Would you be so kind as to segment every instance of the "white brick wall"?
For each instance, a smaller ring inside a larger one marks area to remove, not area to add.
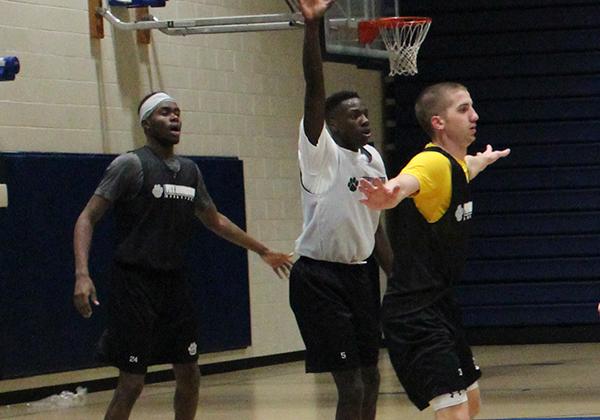
[[[0,55],[17,55],[21,62],[21,71],[16,81],[0,84],[0,151],[120,153],[145,143],[136,119],[138,101],[151,90],[166,90],[176,97],[183,111],[183,137],[178,153],[194,155],[237,156],[244,161],[247,220],[248,232],[273,248],[290,251],[301,227],[296,146],[298,125],[303,105],[303,80],[301,70],[302,31],[170,37],[154,30],[150,46],[137,46],[134,33],[116,32],[106,20],[104,40],[90,40],[88,33],[87,1],[83,0],[0,0]],[[280,280],[253,254],[249,260],[253,344],[249,349],[202,356],[202,362],[209,362],[297,351],[303,347],[288,301],[287,281]],[[165,8],[151,9],[159,19],[223,16],[287,12],[284,0],[171,0]],[[370,106],[372,124],[376,137],[382,134],[380,77],[378,72],[358,70],[353,66],[327,63],[325,67],[327,90],[356,89]],[[123,10],[115,13],[122,19],[133,19],[133,12]]]

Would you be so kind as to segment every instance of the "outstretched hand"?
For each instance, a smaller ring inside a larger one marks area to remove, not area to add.
[[[467,155],[465,159],[469,172],[470,178],[473,179],[488,166],[492,164],[498,160],[498,159],[506,157],[510,154],[510,149],[498,150],[493,150],[491,145],[488,144],[483,152],[479,152],[474,155]]]
[[[365,198],[359,201],[372,209],[379,210],[392,208],[396,206],[400,200],[401,196],[400,188],[398,185],[394,186],[390,186],[389,184],[384,184],[382,180],[378,178],[373,179],[373,183],[363,178],[359,183],[359,191],[365,195]]]
[[[491,145],[488,144],[483,152],[479,152],[474,156],[482,157],[484,160],[487,166],[493,163],[497,160],[507,156],[511,153],[509,148],[502,150],[493,150]]]
[[[318,20],[323,17],[325,13],[333,4],[336,0],[298,0],[300,10],[304,16],[305,22],[309,22]]]
[[[260,255],[264,262],[268,264],[273,270],[277,275],[281,279],[288,277],[290,270],[292,266],[292,259],[293,253],[286,254],[284,253],[268,251]]]

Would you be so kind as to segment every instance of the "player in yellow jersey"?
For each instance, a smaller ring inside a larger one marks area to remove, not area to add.
[[[418,97],[415,107],[418,122],[432,139],[422,152],[415,156],[397,176],[385,183],[379,180],[361,181],[360,189],[365,195],[364,204],[373,209],[386,209],[394,207],[406,198],[411,197],[403,204],[404,240],[402,249],[396,249],[393,273],[389,279],[382,310],[384,331],[391,360],[398,377],[412,402],[421,410],[431,405],[435,412],[435,420],[466,420],[474,418],[479,411],[480,398],[477,380],[481,375],[465,337],[460,310],[453,296],[453,285],[462,275],[466,260],[469,225],[473,211],[473,203],[470,193],[470,181],[490,164],[509,154],[511,150],[495,151],[488,145],[484,151],[473,156],[467,155],[467,147],[475,140],[478,117],[468,90],[462,85],[455,83],[441,83],[427,87]]]

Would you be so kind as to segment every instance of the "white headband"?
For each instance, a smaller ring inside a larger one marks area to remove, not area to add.
[[[163,92],[157,92],[146,99],[142,104],[139,111],[139,120],[140,124],[147,118],[148,118],[153,111],[164,101],[171,101],[176,102],[175,99]]]

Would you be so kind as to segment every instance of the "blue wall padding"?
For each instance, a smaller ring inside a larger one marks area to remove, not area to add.
[[[525,259],[521,258],[492,260],[470,260],[466,268],[462,284],[469,284],[473,283],[486,284],[513,282],[530,282],[533,288],[537,287],[537,281],[560,281],[567,294],[572,280],[593,280],[597,281],[600,277],[600,257],[594,256],[592,257],[570,257]],[[597,296],[589,296],[590,301],[595,300]]]
[[[562,214],[558,212],[549,213],[517,214],[504,214],[486,215],[486,217],[476,218],[473,221],[474,230],[479,237],[491,236],[501,234],[505,236],[518,235],[524,235],[531,236],[535,235],[578,234],[594,233],[600,231],[600,211],[594,210]]]
[[[564,284],[540,281],[534,285],[527,283],[482,284],[458,285],[459,292],[458,301],[464,304],[476,301],[482,306],[505,305],[528,305],[534,303],[539,304],[557,304],[564,305],[584,303],[589,301],[591,297],[600,296],[600,283],[596,281],[571,281],[569,289],[569,293],[565,293]],[[591,306],[593,313],[596,309]]]
[[[543,304],[535,303],[528,305],[508,305],[486,306],[467,306],[463,308],[464,323],[468,326],[490,326],[494,327],[511,326],[559,326],[590,324],[594,324],[598,322],[598,314],[594,304],[585,303],[577,304]]]
[[[0,211],[0,229],[3,239],[0,245],[0,300],[1,330],[0,379],[96,366],[94,358],[95,345],[102,330],[105,318],[104,304],[96,308],[92,318],[85,320],[76,312],[72,304],[74,277],[72,242],[75,221],[94,191],[106,167],[115,156],[109,155],[34,153],[1,153],[0,158],[9,192],[9,207]],[[189,271],[200,322],[199,349],[203,352],[245,347],[250,344],[248,268],[246,251],[219,238],[198,223],[198,229],[192,241],[188,261]],[[194,158],[203,172],[208,189],[221,212],[245,229],[243,166],[240,160],[233,158]],[[90,261],[90,271],[97,287],[101,304],[106,302],[106,284],[113,248],[113,226],[111,212],[96,227]]]

